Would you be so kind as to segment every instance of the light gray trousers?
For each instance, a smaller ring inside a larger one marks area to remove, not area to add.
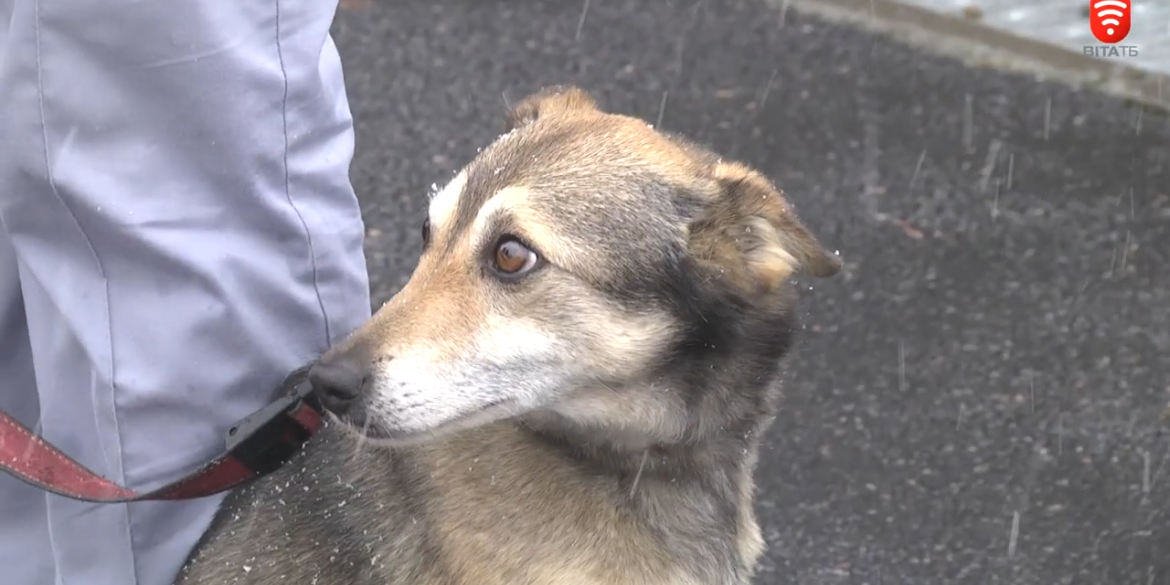
[[[367,319],[370,312],[360,212],[348,178],[354,135],[338,55],[328,33],[337,0],[0,0],[0,406],[91,469],[129,487],[149,490],[190,471],[222,449],[222,433],[230,423],[263,405],[284,376]],[[0,584],[9,585],[168,585],[209,522],[221,498],[122,505],[87,504],[45,494],[0,473]]]

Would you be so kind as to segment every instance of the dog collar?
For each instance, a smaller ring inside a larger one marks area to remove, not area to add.
[[[200,498],[223,492],[273,472],[289,461],[324,424],[323,409],[306,377],[307,366],[291,373],[282,384],[280,398],[239,421],[227,431],[224,453],[190,473],[162,487],[146,492],[131,490],[96,474],[37,436],[7,413],[0,409],[0,469],[40,489],[75,500],[102,503],[116,503],[149,500],[180,500]]]

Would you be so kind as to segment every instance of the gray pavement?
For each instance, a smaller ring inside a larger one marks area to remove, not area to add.
[[[783,16],[754,0],[606,0],[578,1],[418,0],[346,1],[336,25],[358,128],[358,150],[353,173],[369,226],[368,251],[376,304],[386,300],[406,278],[419,252],[418,229],[430,184],[442,182],[501,131],[504,103],[542,85],[571,82],[593,91],[607,108],[655,120],[666,91],[663,125],[759,167],[787,191],[804,219],[848,263],[841,278],[802,286],[807,328],[794,363],[784,406],[761,461],[759,507],[770,550],[759,584],[1035,584],[1138,585],[1170,583],[1170,421],[1163,418],[1170,392],[1170,223],[1170,122],[1110,98],[962,65],[856,31],[813,20],[791,10]]]

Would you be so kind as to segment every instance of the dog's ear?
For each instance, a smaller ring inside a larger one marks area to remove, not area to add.
[[[571,86],[553,86],[542,90],[523,99],[510,110],[507,117],[507,130],[510,131],[528,124],[544,116],[562,114],[578,111],[596,111],[598,107],[594,99],[582,89]]]
[[[730,276],[760,292],[772,291],[793,274],[805,274],[820,278],[833,276],[839,272],[842,264],[837,256],[826,251],[808,229],[798,220],[782,193],[762,174],[738,163],[718,162],[711,169],[717,192],[705,211],[690,227],[689,236],[692,250],[699,258],[719,264],[730,272]]]

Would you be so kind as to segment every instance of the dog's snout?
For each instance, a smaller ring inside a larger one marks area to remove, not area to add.
[[[361,364],[353,360],[341,359],[342,360],[321,361],[313,365],[308,372],[308,378],[315,392],[319,397],[326,408],[336,414],[344,414],[361,394],[366,376],[366,370]]]

